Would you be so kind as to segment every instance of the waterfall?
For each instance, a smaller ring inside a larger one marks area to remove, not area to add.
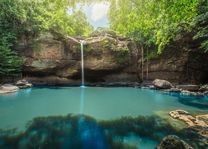
[[[80,41],[81,47],[81,87],[84,87],[85,86],[84,73],[84,52],[83,52],[85,41],[83,40]]]

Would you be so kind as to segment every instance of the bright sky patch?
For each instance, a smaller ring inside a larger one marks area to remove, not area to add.
[[[107,15],[107,14],[109,8],[109,4],[107,3],[97,3],[92,6],[91,14],[91,18],[93,21],[97,21],[106,17]]]

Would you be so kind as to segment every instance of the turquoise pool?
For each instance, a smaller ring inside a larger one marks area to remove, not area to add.
[[[78,115],[84,119],[83,123],[89,122],[87,116],[89,116],[96,121],[101,121],[107,123],[113,122],[124,117],[133,119],[132,121],[139,116],[146,117],[150,117],[153,115],[157,115],[160,113],[167,113],[172,110],[183,109],[192,112],[208,112],[208,97],[200,97],[182,96],[178,94],[166,94],[162,92],[154,90],[137,88],[117,87],[112,88],[96,87],[88,87],[84,88],[76,87],[35,87],[30,89],[21,90],[17,93],[5,96],[0,96],[0,129],[9,129],[16,128],[20,131],[24,131],[29,122],[35,118],[39,117],[56,116],[65,116],[68,114]],[[126,143],[133,144],[141,148],[153,148],[158,142],[153,139],[149,139],[148,136],[134,135],[134,132],[130,132],[120,137],[119,135],[114,137],[114,140],[121,140]],[[96,128],[99,130],[104,126],[99,124]],[[95,127],[90,125],[90,130]],[[102,145],[104,149],[107,146]],[[89,128],[87,126],[84,131]],[[80,123],[80,120],[76,121]]]

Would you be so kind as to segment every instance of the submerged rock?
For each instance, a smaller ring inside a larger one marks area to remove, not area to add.
[[[5,84],[1,86],[0,87],[0,94],[6,94],[15,92],[19,90],[19,87],[9,84]]]
[[[187,111],[181,110],[177,110],[169,112],[169,114],[172,118],[180,120],[184,122],[188,125],[188,127],[194,131],[198,134],[206,138],[208,138],[208,114],[202,115],[193,116],[189,113]]]
[[[208,101],[201,96],[195,96],[194,98],[193,94],[191,97],[190,94],[187,94],[183,95],[182,93],[182,96],[178,97],[178,101],[183,104],[186,105],[202,109],[207,109],[208,107]]]
[[[156,79],[153,81],[153,85],[158,89],[169,89],[173,87],[173,85],[169,82],[165,80]]]
[[[16,82],[16,86],[17,86],[21,89],[28,88],[32,87],[32,84],[28,82],[29,81],[22,79],[24,80],[20,80]]]
[[[181,110],[176,110],[174,111],[170,111],[169,114],[172,118],[182,120],[183,121],[190,126],[194,126],[195,125],[194,120],[195,122],[195,118],[188,113],[187,111]]]
[[[184,141],[182,140],[178,137],[174,135],[170,135],[166,137],[165,137],[159,145],[159,146],[156,147],[156,149],[193,149],[191,146]]]
[[[7,132],[0,130],[0,148],[38,148],[45,149],[70,148],[81,149],[85,148],[100,149],[107,149],[105,148],[114,149],[118,149],[149,148],[154,148],[161,141],[163,137],[171,134],[175,134],[190,144],[195,148],[194,144],[201,149],[207,149],[206,143],[203,148],[198,144],[204,141],[196,135],[192,136],[192,130],[188,129],[184,131],[177,131],[170,125],[168,121],[157,116],[148,116],[128,117],[124,117],[117,119],[111,120],[99,121],[91,117],[83,115],[78,115],[70,114],[66,116],[58,116],[42,117],[36,118],[27,125],[27,128],[24,132],[18,133],[13,132],[15,131]],[[170,147],[184,147],[184,142],[181,146],[181,140],[175,139],[175,137],[167,137],[170,139],[164,139],[167,141],[162,141],[157,149],[176,149],[174,148],[167,148]],[[155,142],[154,147],[146,147],[142,146],[142,141],[146,142],[141,138],[144,138]],[[137,138],[136,144],[132,144],[125,140],[130,136],[132,136]],[[195,136],[194,141],[188,141],[194,138]],[[137,143],[141,143],[139,147]],[[175,148],[178,149],[184,149],[182,148]]]

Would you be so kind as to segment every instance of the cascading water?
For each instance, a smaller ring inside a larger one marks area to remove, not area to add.
[[[80,41],[81,47],[81,87],[84,87],[85,86],[84,73],[84,52],[83,52],[85,41],[83,40]]]
[[[80,41],[81,49],[81,83],[80,98],[80,114],[83,114],[84,108],[84,93],[85,87],[84,72],[84,50],[83,52],[84,48],[85,41],[83,40]]]

